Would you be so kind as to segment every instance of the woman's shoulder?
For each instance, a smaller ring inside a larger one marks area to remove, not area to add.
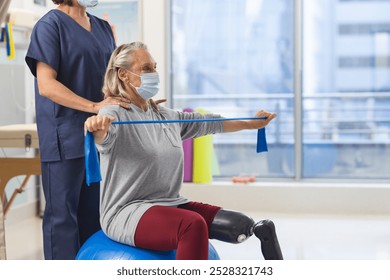
[[[203,114],[199,112],[196,111],[190,112],[180,110],[172,109],[159,105],[159,109],[161,113],[165,115],[169,119],[200,119],[205,118],[209,115],[206,114]]]
[[[117,105],[106,105],[99,110],[99,115],[108,115],[114,117],[117,121],[121,121],[129,119],[131,119],[131,116],[132,110],[128,110],[121,107]]]
[[[100,109],[98,114],[101,115],[109,115],[115,117],[116,117],[121,113],[119,112],[121,107],[117,105],[106,105]]]
[[[177,110],[172,109],[168,107],[162,105],[158,105],[158,107],[159,111],[164,112],[170,114],[176,114],[177,112]]]

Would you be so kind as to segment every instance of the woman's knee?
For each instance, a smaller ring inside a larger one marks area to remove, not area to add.
[[[184,218],[181,224],[179,231],[179,238],[185,235],[195,235],[198,237],[196,238],[203,237],[207,239],[208,239],[208,228],[207,224],[205,220],[200,214],[193,212],[191,212]]]

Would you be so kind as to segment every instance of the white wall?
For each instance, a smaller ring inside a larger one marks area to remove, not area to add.
[[[167,97],[169,72],[168,68],[169,62],[168,49],[169,51],[169,36],[167,33],[169,20],[165,16],[168,11],[168,0],[141,0],[141,32],[142,36],[141,40],[148,45],[150,52],[154,58],[156,60],[161,82],[161,88],[158,95],[157,94],[156,99],[165,98]]]

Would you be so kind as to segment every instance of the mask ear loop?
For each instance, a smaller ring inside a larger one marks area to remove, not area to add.
[[[129,73],[139,77],[140,79],[141,77],[141,75],[136,74],[133,72],[127,69],[123,69]]]
[[[142,85],[142,81],[141,76],[134,73],[127,69],[123,69],[129,73],[139,77],[141,81],[141,83]],[[137,92],[138,93],[137,89],[139,88],[137,87],[135,87],[132,83],[131,84],[129,80],[127,83],[127,84],[134,88]]]

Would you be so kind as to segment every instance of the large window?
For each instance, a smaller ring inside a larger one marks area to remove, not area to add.
[[[213,177],[217,180],[241,174],[248,174],[263,178],[359,178],[379,179],[390,178],[390,41],[390,1],[367,1],[311,0],[303,1],[302,7],[291,0],[171,0],[172,30],[172,94],[173,106],[177,109],[191,108],[220,113],[226,117],[251,117],[260,108],[278,113],[278,117],[267,129],[269,152],[265,154],[255,154],[256,131],[248,131],[226,135],[214,135],[214,145],[219,169]],[[299,53],[302,57],[303,75],[296,75],[297,63]],[[302,9],[302,18],[297,17],[297,9]],[[302,25],[301,33],[293,29]],[[297,110],[303,110],[301,114],[296,114]],[[296,87],[297,82],[303,87]],[[303,24],[296,24],[297,20]],[[293,77],[300,77],[298,81]],[[302,119],[295,119],[301,115]]]
[[[304,4],[303,21],[303,110],[304,114],[303,145],[303,177],[352,178],[390,178],[390,34],[390,1],[371,1],[305,0]]]

